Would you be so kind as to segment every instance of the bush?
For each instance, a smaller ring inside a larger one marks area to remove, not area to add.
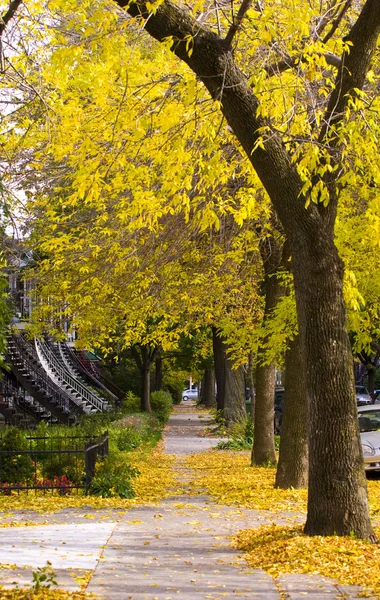
[[[21,483],[25,484],[33,475],[33,463],[30,455],[26,454],[17,454],[17,452],[24,452],[29,450],[29,445],[27,439],[19,429],[15,428],[8,428],[0,439],[0,452],[12,452],[12,454],[0,455],[0,482],[5,483],[12,484]]]
[[[89,491],[91,495],[103,497],[103,498],[118,497],[125,499],[134,497],[134,493],[131,480],[134,477],[139,474],[138,470],[124,460],[121,461],[113,455],[109,455],[103,462],[97,465],[96,474],[91,483]]]
[[[179,381],[173,381],[165,386],[172,397],[173,403],[177,405],[182,403],[182,393],[184,388],[183,381],[181,380]]]
[[[143,443],[143,441],[139,431],[135,427],[130,426],[125,428],[119,432],[117,440],[117,446],[118,450],[123,451],[128,451],[138,447]]]
[[[129,413],[133,413],[140,412],[141,410],[141,401],[139,397],[133,393],[134,392],[128,391],[122,405],[123,412]]]
[[[173,404],[172,397],[170,393],[165,391],[156,391],[151,394],[150,402],[152,410],[156,415],[159,420],[163,423],[167,421],[172,410]]]

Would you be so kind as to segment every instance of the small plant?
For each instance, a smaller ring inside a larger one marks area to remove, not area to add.
[[[131,481],[131,479],[139,474],[138,470],[125,461],[117,462],[115,456],[109,455],[97,468],[97,472],[90,485],[90,495],[99,496],[104,498],[119,497],[124,499],[134,497],[134,493]]]
[[[128,451],[138,447],[142,444],[142,439],[140,434],[138,430],[131,426],[132,427],[127,427],[120,431],[117,440],[117,448],[121,451]]]
[[[253,425],[251,417],[247,417],[245,421],[241,423],[236,424],[229,432],[231,439],[224,441],[219,442],[216,449],[243,450],[251,450],[253,443]]]
[[[37,570],[32,572],[33,580],[33,588],[32,586],[33,591],[38,591],[42,588],[49,588],[53,585],[58,585],[56,579],[56,575],[51,564],[48,560],[47,563],[44,567],[38,567]]]
[[[133,393],[134,392],[128,391],[122,405],[123,412],[130,413],[136,413],[140,412],[141,408],[141,402],[139,397]]]

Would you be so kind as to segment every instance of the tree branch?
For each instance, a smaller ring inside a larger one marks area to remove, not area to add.
[[[346,2],[337,17],[333,20],[332,25],[330,30],[323,39],[321,43],[325,44],[329,41],[334,34],[341,22],[344,16],[352,4],[352,0],[346,0]]]
[[[241,24],[246,13],[249,9],[252,3],[252,0],[243,0],[236,17],[234,17],[233,22],[225,38],[226,44],[231,45],[233,39]]]
[[[274,131],[267,120],[258,115],[259,102],[248,83],[246,77],[236,65],[231,47],[214,32],[199,23],[185,10],[172,3],[171,0],[164,0],[154,13],[148,10],[144,0],[115,0],[120,7],[125,8],[132,17],[140,17],[145,20],[145,30],[159,42],[172,38],[172,51],[187,64],[203,83],[212,97],[221,103],[221,110],[257,173],[274,204],[277,213],[285,228],[296,220],[306,226],[305,215],[313,213],[315,220],[321,220],[315,204],[311,202],[306,212],[304,198],[301,192],[303,185],[294,163],[282,140],[282,135]],[[187,49],[189,36],[193,39],[192,53],[190,57]]]
[[[372,58],[375,52],[380,31],[380,13],[378,0],[367,0],[356,22],[344,40],[350,44],[349,49],[343,54],[342,62],[337,75],[335,88],[331,95],[318,141],[323,142],[332,125],[337,123],[341,120],[350,97],[355,96],[355,88],[362,91]]]
[[[2,36],[5,30],[8,23],[13,17],[23,0],[13,0],[10,4],[10,5],[6,13],[3,14],[0,21],[0,37]]]
[[[265,67],[265,71],[266,71],[269,77],[276,75],[294,67],[302,62],[306,62],[306,58],[302,54],[298,54],[292,57],[290,55],[283,60],[279,62],[271,64]],[[330,52],[323,54],[325,58],[327,64],[335,67],[339,68],[341,64],[341,59],[336,55]]]

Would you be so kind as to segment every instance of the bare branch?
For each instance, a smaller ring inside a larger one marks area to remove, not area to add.
[[[252,3],[252,0],[243,0],[236,17],[233,18],[233,22],[225,38],[225,42],[229,45],[231,45],[233,39],[240,26],[243,19],[246,13],[249,9]]]
[[[266,71],[269,77],[271,77],[287,70],[293,68],[303,62],[306,62],[306,58],[301,54],[298,54],[292,57],[290,55],[280,62],[274,63],[265,67],[265,71]],[[339,68],[341,64],[341,59],[336,55],[332,53],[328,52],[322,55],[326,58],[325,59],[327,64],[335,67]]]
[[[10,4],[8,11],[1,17],[0,24],[0,35],[1,37],[5,30],[8,23],[13,17],[23,0],[13,0]]]
[[[378,38],[380,34],[380,13],[378,0],[367,0],[356,22],[344,40],[351,45],[343,55],[342,62],[337,75],[335,88],[331,94],[320,136],[318,141],[323,141],[331,125],[337,123],[342,117],[350,97],[355,96],[355,90],[362,90],[374,54],[376,50]]]
[[[344,16],[352,4],[352,0],[346,0],[346,1],[342,9],[336,18],[333,20],[332,25],[330,30],[322,40],[323,44],[326,44],[331,38],[337,29],[341,22]]]

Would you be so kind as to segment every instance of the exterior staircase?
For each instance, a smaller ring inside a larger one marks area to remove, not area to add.
[[[35,339],[35,347],[38,358],[43,368],[51,379],[70,399],[70,406],[74,404],[80,410],[85,413],[94,413],[111,409],[110,403],[76,377],[72,368],[65,363],[62,358],[60,360],[51,348],[50,344],[39,339]]]
[[[84,350],[74,351],[64,343],[63,345],[74,359],[88,375],[92,376],[105,388],[112,394],[116,405],[121,404],[125,396],[125,392],[123,391],[102,373],[100,369],[96,366],[96,361],[89,359],[85,351]]]
[[[84,367],[78,359],[76,353],[71,350],[71,348],[64,343],[60,342],[50,342],[49,346],[58,360],[60,360],[70,374],[84,386],[89,386],[93,393],[102,400],[108,403],[117,405],[119,401],[118,397],[96,377]]]
[[[33,427],[36,422],[42,421],[57,422],[57,419],[31,396],[28,395],[24,390],[20,390],[7,374],[3,374],[3,378],[0,382],[0,413],[4,416],[6,424],[21,427]]]
[[[10,366],[13,374],[21,386],[36,402],[39,406],[43,408],[52,420],[56,420],[61,423],[70,424],[74,423],[76,419],[83,411],[71,402],[70,396],[67,394],[51,380],[39,361],[38,356],[33,346],[27,341],[23,335],[13,335],[11,334],[7,336],[7,352],[6,359]],[[18,402],[18,409],[26,412],[30,411],[30,407],[26,403]]]

